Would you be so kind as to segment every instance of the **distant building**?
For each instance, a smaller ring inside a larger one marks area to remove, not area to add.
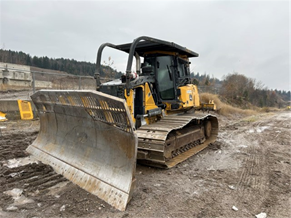
[[[30,66],[29,66],[14,64],[0,62],[0,85],[4,85],[16,87],[23,87],[23,88],[32,86],[32,77],[30,69]]]

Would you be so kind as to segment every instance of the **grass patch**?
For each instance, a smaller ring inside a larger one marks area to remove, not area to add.
[[[253,122],[257,121],[259,117],[257,116],[251,116],[247,117],[241,120],[244,122],[248,122],[246,123]]]
[[[218,113],[225,116],[231,116],[239,114],[249,116],[254,115],[258,112],[256,110],[246,109],[237,108],[222,102],[219,98],[218,95],[216,95],[208,93],[201,93],[200,96],[200,101],[204,103],[208,103],[210,99],[211,100],[214,100],[214,102],[216,105],[218,110],[217,113]]]
[[[279,108],[269,107],[262,107],[264,108],[260,108],[259,111],[262,112],[268,113],[271,112],[276,112],[281,111],[286,109],[287,108],[277,109]]]

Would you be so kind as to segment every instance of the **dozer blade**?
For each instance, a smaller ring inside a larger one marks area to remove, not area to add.
[[[40,131],[35,141],[27,149],[35,158],[53,167],[55,171],[89,192],[97,196],[116,208],[120,210],[125,210],[127,204],[130,200],[135,181],[135,175],[137,148],[137,139],[128,108],[124,100],[95,91],[78,91],[42,90],[31,96],[31,97],[38,111],[40,119]]]

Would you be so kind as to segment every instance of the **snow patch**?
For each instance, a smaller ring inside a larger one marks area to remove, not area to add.
[[[23,173],[24,171],[23,169],[22,171],[14,173],[9,174],[10,178],[11,176],[12,178],[17,176]]]
[[[116,79],[102,84],[103,86],[106,85],[117,85],[122,84],[122,83],[121,79]]]
[[[249,131],[247,132],[252,133],[260,133],[269,128],[268,126],[261,126],[263,127],[258,127],[254,129],[249,129]]]
[[[66,205],[63,205],[60,209],[61,213],[63,211],[65,211]]]
[[[235,205],[234,207],[233,205],[232,210],[237,211],[238,211],[238,209]]]
[[[254,216],[257,218],[266,218],[267,216],[267,214],[262,212],[261,213]]]
[[[13,204],[9,205],[12,206],[16,206],[35,202],[31,199],[27,198],[26,197],[22,195],[23,189],[14,188],[14,189],[3,192],[3,193],[11,196],[14,200]]]
[[[18,208],[14,206],[10,206],[12,205],[9,206],[5,209],[8,211],[13,211],[18,210]]]
[[[63,181],[65,182],[61,182],[53,186],[48,189],[50,191],[46,194],[49,195],[53,195],[58,198],[61,196],[57,197],[57,195],[58,193],[63,190],[63,188],[70,182],[68,181]]]
[[[29,157],[20,158],[16,159],[12,159],[5,161],[1,162],[3,163],[3,166],[7,166],[9,168],[15,168],[21,166],[28,165],[26,164],[37,163],[38,165],[39,161],[36,160],[29,156]]]
[[[259,127],[255,130],[259,133],[260,133],[269,128],[268,126],[264,126],[263,127]]]

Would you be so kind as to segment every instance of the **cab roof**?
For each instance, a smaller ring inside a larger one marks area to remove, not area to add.
[[[165,41],[161,40],[150,40],[146,41],[140,41],[136,46],[135,50],[138,54],[140,56],[144,57],[146,52],[157,51],[172,52],[176,52],[180,54],[181,55],[185,55],[188,57],[197,57],[200,55],[199,54],[179,45],[172,42]],[[128,44],[124,44],[116,45],[115,48],[123,51],[129,53],[132,43],[126,43]]]

